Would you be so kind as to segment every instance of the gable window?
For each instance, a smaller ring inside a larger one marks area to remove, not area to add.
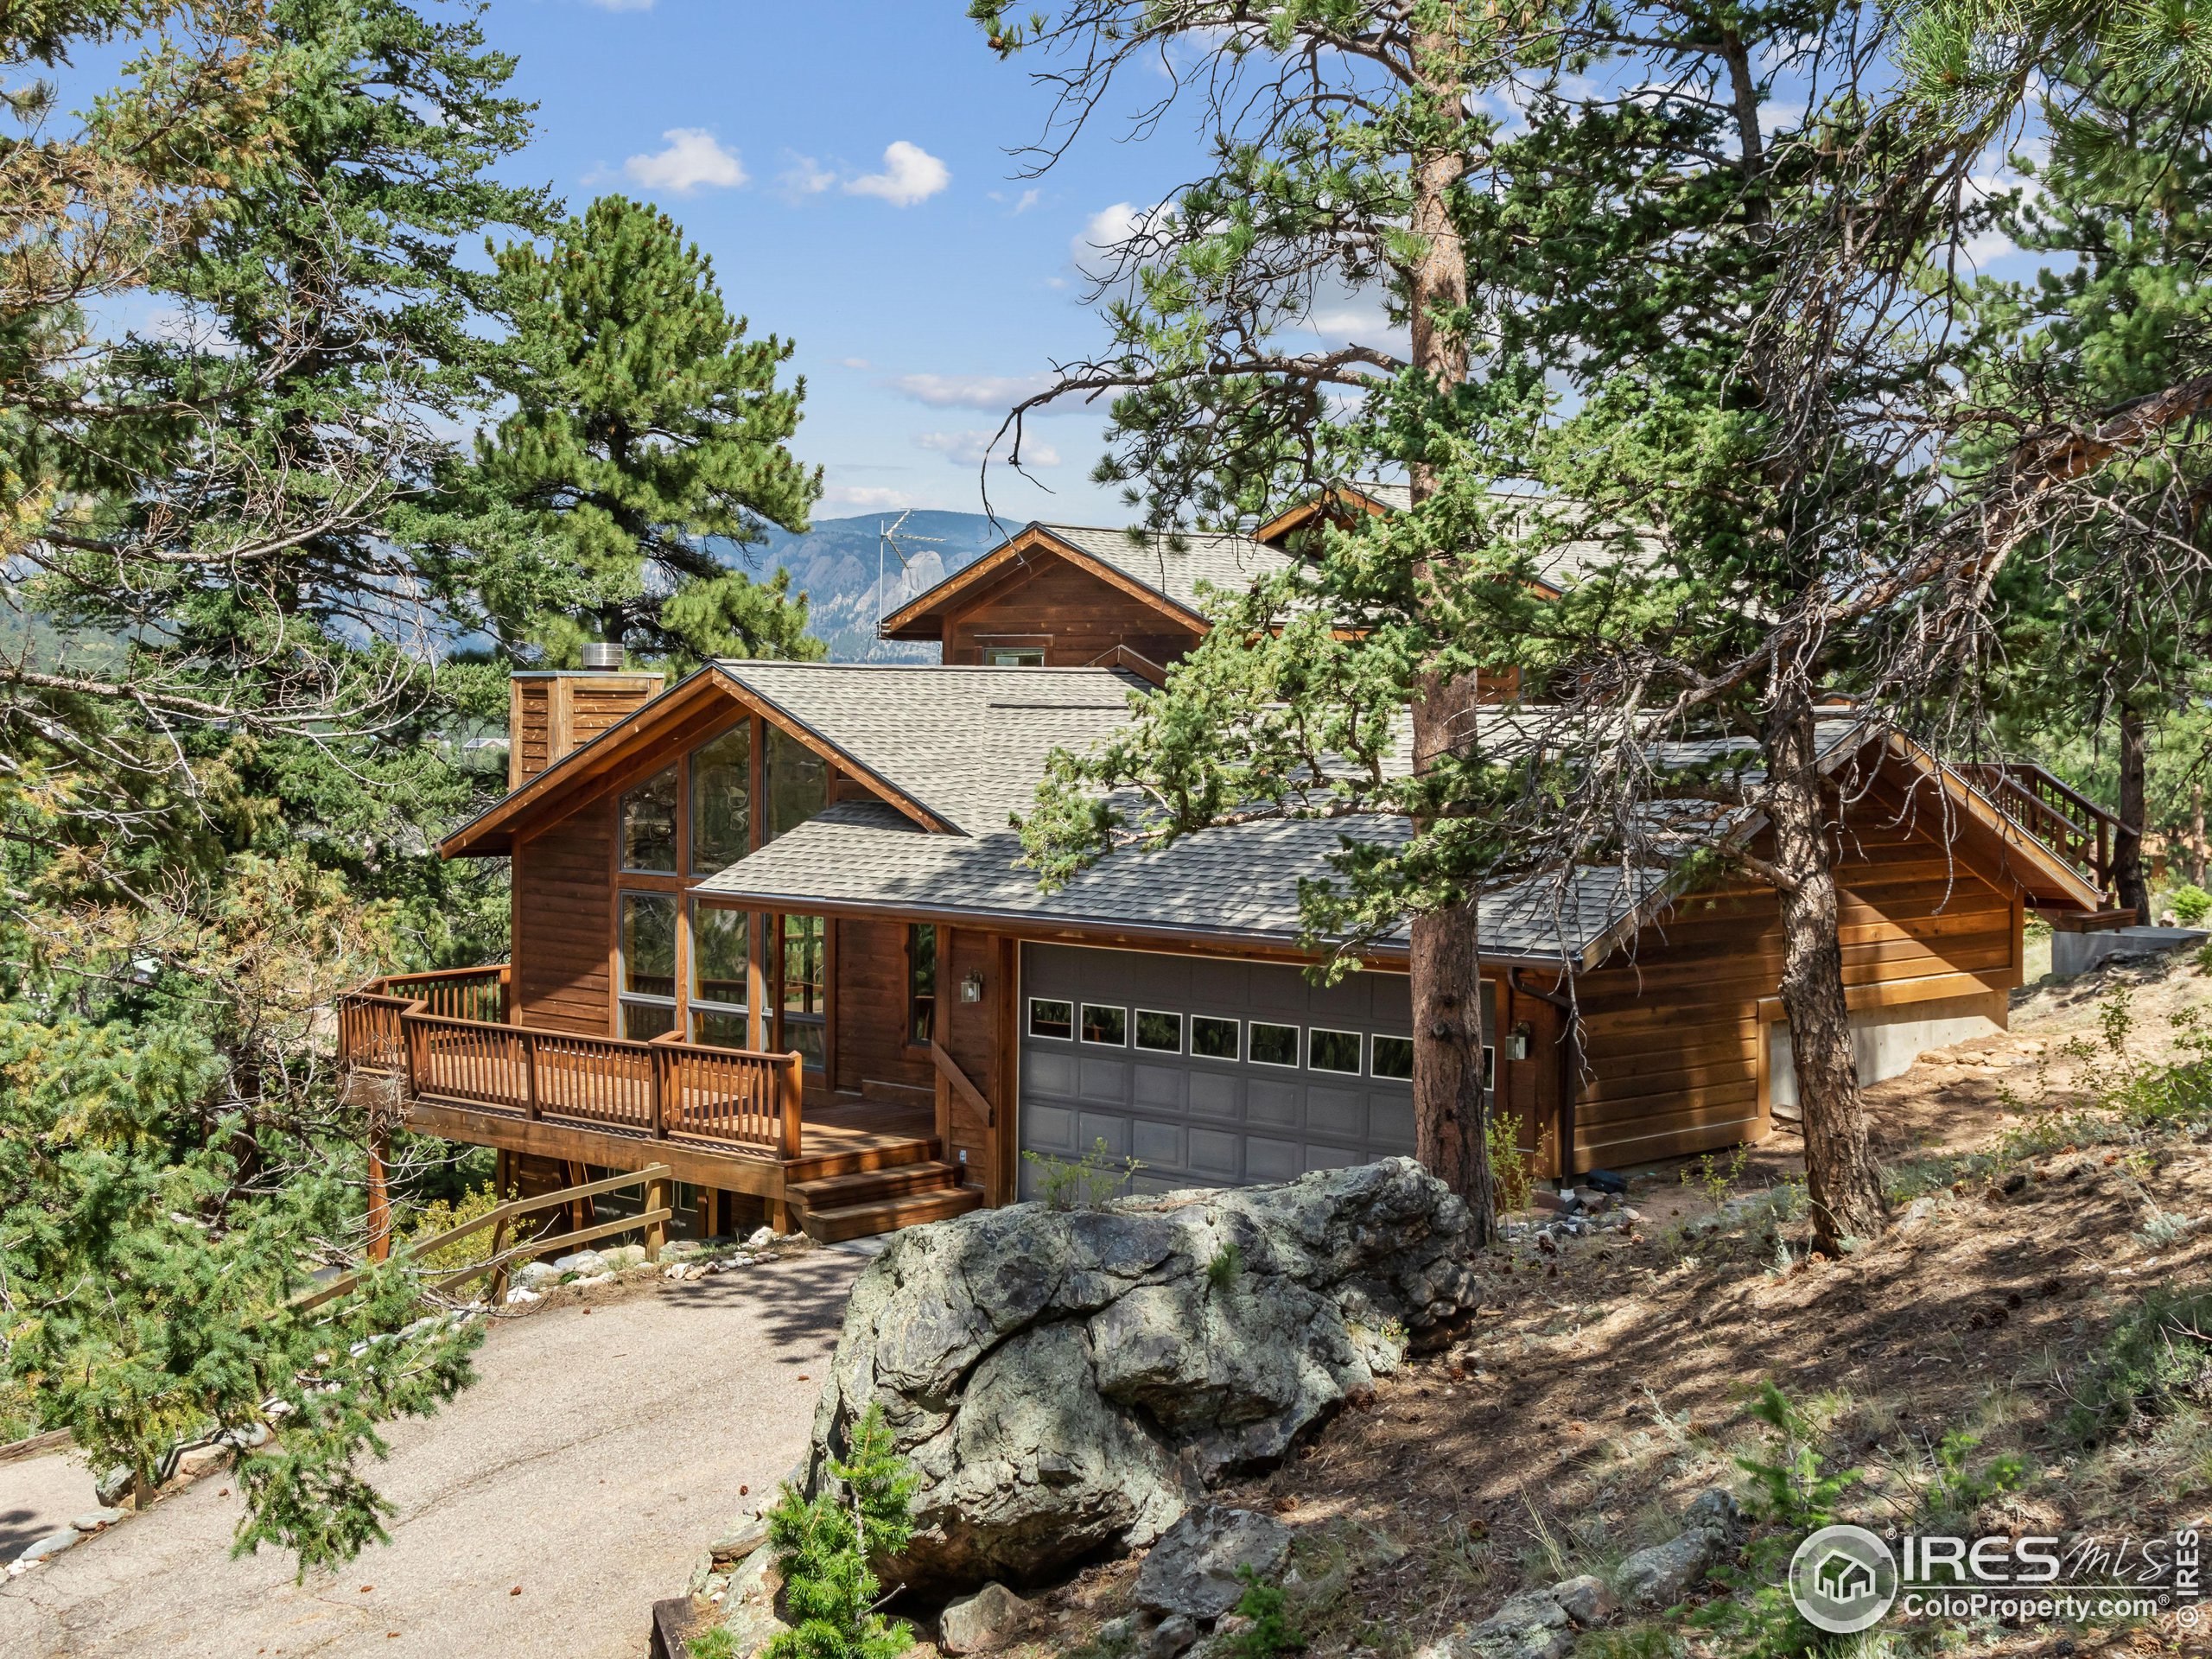
[[[772,725],[766,725],[764,751],[766,809],[763,845],[818,813],[828,804],[828,768],[823,760],[805,745]]]
[[[620,810],[620,843],[621,868],[630,872],[672,874],[677,873],[676,847],[677,772],[673,766],[631,790],[621,798]]]
[[[985,665],[1006,667],[1040,667],[1045,665],[1045,651],[1040,647],[995,646],[985,649],[983,655]]]
[[[692,917],[691,1035],[694,1041],[734,1048],[750,1048],[748,973],[749,917],[745,912],[695,901]]]
[[[741,859],[750,849],[752,722],[748,718],[692,753],[690,760],[690,863],[695,874],[713,874]]]
[[[907,929],[908,998],[908,1042],[917,1046],[927,1046],[933,1039],[937,972],[937,930],[933,924],[912,924]]]
[[[676,944],[677,899],[672,894],[621,893],[618,951],[618,983],[623,1037],[645,1041],[676,1029]]]

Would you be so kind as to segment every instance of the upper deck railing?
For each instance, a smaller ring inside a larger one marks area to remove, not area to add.
[[[344,1070],[397,1075],[408,1096],[652,1139],[684,1141],[788,1160],[799,1156],[802,1058],[714,1047],[667,1036],[647,1042],[536,1028],[508,1022],[512,969],[496,966],[380,978],[340,997],[338,1008],[340,1061]]]
[[[1955,768],[2015,824],[2056,853],[2086,880],[2108,896],[2114,891],[2113,850],[2118,819],[2042,766],[2022,762],[1961,764]]]

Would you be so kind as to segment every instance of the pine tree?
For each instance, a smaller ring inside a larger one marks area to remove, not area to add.
[[[827,1488],[810,1501],[788,1485],[770,1519],[770,1539],[784,1578],[783,1599],[792,1627],[770,1643],[765,1659],[895,1659],[912,1645],[912,1630],[902,1622],[886,1621],[876,1610],[880,1587],[869,1562],[897,1554],[912,1537],[911,1500],[919,1478],[893,1452],[893,1440],[879,1404],[871,1402],[855,1427],[849,1457],[829,1461]]]
[[[510,357],[498,380],[517,407],[478,447],[474,463],[454,486],[477,516],[473,533],[486,613],[508,649],[567,664],[592,632],[652,657],[693,660],[712,655],[819,655],[820,645],[804,640],[804,601],[726,567],[715,547],[756,543],[768,524],[803,531],[821,484],[785,447],[797,429],[805,385],[776,384],[792,346],[774,336],[748,340],[747,321],[727,311],[709,262],[664,213],[609,195],[556,230],[550,247],[511,244],[497,257],[499,285],[514,329]],[[543,567],[552,575],[550,596],[531,576]]]

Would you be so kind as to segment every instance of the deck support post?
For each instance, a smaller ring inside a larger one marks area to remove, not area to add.
[[[801,1154],[803,1080],[804,1060],[800,1053],[793,1052],[785,1056],[785,1064],[779,1079],[780,1155],[786,1160],[798,1159]]]
[[[669,1178],[663,1176],[649,1179],[645,1185],[645,1206],[648,1214],[671,1209],[672,1191]],[[668,1240],[668,1224],[666,1219],[656,1219],[647,1223],[645,1236],[645,1247],[647,1262],[658,1262]]]
[[[387,1130],[385,1119],[385,1103],[380,1100],[371,1100],[365,1149],[367,1170],[367,1259],[380,1263],[390,1256],[391,1221],[387,1167]]]

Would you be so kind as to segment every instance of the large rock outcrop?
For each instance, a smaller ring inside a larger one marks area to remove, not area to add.
[[[1215,1479],[1267,1465],[1401,1358],[1409,1336],[1471,1307],[1476,1297],[1465,1205],[1410,1159],[1397,1159],[1268,1187],[1192,1191],[1070,1212],[1024,1205],[902,1232],[857,1281],[816,1423],[806,1482],[815,1490],[868,1403],[880,1402],[900,1451],[921,1473],[914,1543],[886,1574],[919,1588],[961,1588],[993,1578],[1022,1584],[1099,1551],[1150,1546]]]

